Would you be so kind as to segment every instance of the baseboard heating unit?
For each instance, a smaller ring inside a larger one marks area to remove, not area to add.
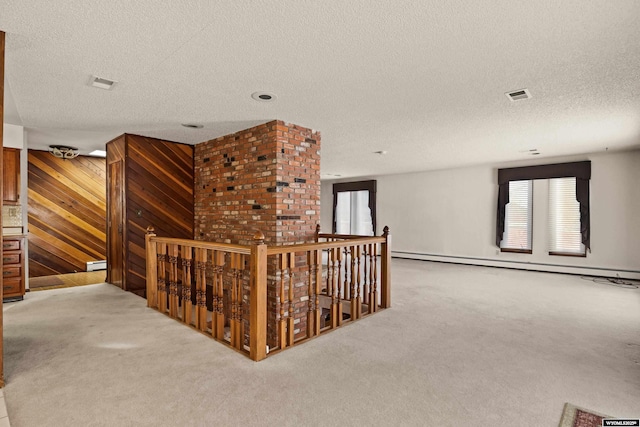
[[[89,272],[93,271],[106,270],[107,266],[106,260],[99,260],[97,261],[90,261],[86,263],[86,271]]]

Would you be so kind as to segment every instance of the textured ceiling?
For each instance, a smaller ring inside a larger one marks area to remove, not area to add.
[[[322,131],[322,175],[358,176],[433,169],[530,158],[527,150],[538,149],[544,157],[640,147],[640,40],[637,21],[640,16],[640,0],[564,1],[402,1],[328,0],[178,1],[80,0],[66,1],[0,0],[0,30],[7,32],[6,68],[8,89],[8,121],[28,128],[29,148],[42,148],[52,143],[68,143],[89,150],[102,147],[112,137],[128,132],[194,144],[276,118]],[[111,92],[88,87],[91,74],[119,81]],[[512,103],[503,93],[528,87],[533,98]],[[276,102],[258,103],[249,96],[259,89],[277,94]],[[204,129],[192,130],[179,126],[186,122],[204,123]],[[378,150],[389,151],[384,157],[373,153]]]

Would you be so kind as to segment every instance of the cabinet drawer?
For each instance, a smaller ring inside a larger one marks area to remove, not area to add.
[[[13,264],[20,264],[21,258],[21,253],[4,253],[2,257],[3,263],[4,265]]]
[[[3,251],[16,250],[20,250],[21,248],[21,240],[4,240],[2,245],[3,249]]]
[[[23,294],[22,287],[22,279],[8,279],[3,281],[3,297],[13,296],[11,294],[21,295]]]
[[[15,277],[20,278],[22,277],[21,272],[21,267],[19,266],[14,266],[8,265],[10,266],[3,266],[3,278],[8,278]]]

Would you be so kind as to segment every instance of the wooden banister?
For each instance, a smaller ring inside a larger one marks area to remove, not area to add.
[[[147,276],[147,305],[220,341],[258,361],[267,357],[270,345],[277,352],[391,306],[391,237],[387,226],[382,236],[324,235],[317,226],[314,243],[267,247],[262,232],[256,232],[250,246],[158,237],[150,225],[145,236]],[[276,301],[269,307],[267,300],[268,288]],[[191,301],[191,295],[195,290],[195,307]],[[268,266],[273,268],[274,272],[268,272]]]
[[[347,243],[340,241],[322,242],[307,244],[300,244],[277,246],[268,247],[267,252],[268,255],[275,255],[287,253],[306,252],[316,250],[323,250],[335,248],[344,248],[349,246],[366,244],[369,243],[384,243],[385,241],[384,237],[368,237],[358,236],[358,238],[353,238]]]

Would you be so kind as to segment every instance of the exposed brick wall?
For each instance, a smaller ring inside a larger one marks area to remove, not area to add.
[[[256,229],[265,234],[267,244],[300,243],[311,241],[320,217],[320,133],[315,131],[277,120],[196,145],[194,158],[195,174],[195,239],[227,243],[250,244]]]
[[[316,226],[320,221],[320,133],[303,127],[276,120],[258,126],[196,145],[194,157],[195,179],[195,240],[251,245],[255,231],[260,230],[265,234],[265,244],[273,245],[313,242]],[[270,257],[268,269],[268,342],[274,346],[277,329],[279,287],[280,283],[276,257]],[[304,294],[308,276],[305,267],[295,268],[295,308],[296,330],[302,334],[306,328],[306,312],[307,302],[298,300]],[[244,310],[245,323],[248,319],[248,313]],[[304,263],[301,256],[298,265]]]

